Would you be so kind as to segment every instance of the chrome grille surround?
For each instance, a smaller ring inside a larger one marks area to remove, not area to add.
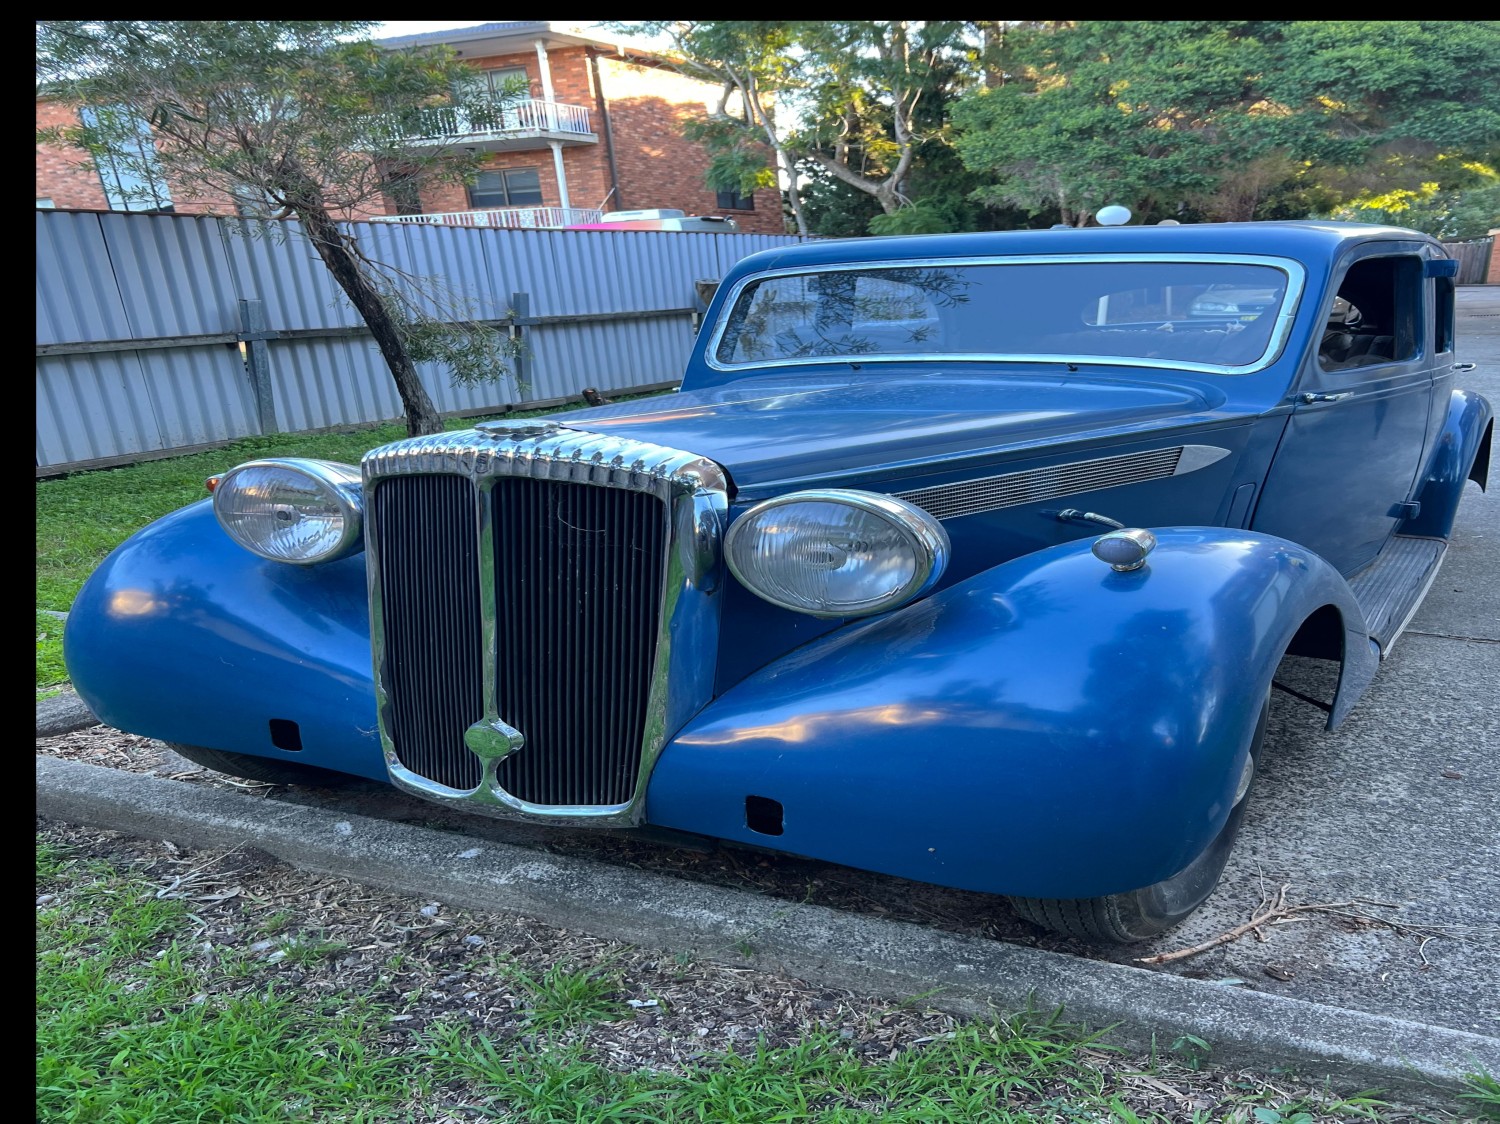
[[[728,481],[718,465],[700,456],[660,445],[536,422],[498,423],[408,440],[371,451],[363,460],[372,641],[380,734],[390,779],[398,788],[445,805],[499,817],[606,826],[628,826],[642,821],[647,780],[669,735],[711,698],[718,640],[718,609],[713,597],[723,570],[719,547],[727,520]],[[497,708],[496,552],[490,501],[497,480],[520,477],[648,493],[665,504],[666,554],[657,617],[657,633],[636,784],[628,802],[609,805],[538,805],[521,799],[500,787],[496,775],[510,728]],[[468,792],[451,788],[410,770],[398,758],[392,734],[381,577],[381,532],[375,499],[382,480],[407,475],[459,476],[473,483],[483,667],[482,681],[483,725],[496,731],[497,755],[482,755],[481,783]]]
[[[920,507],[940,521],[1180,475],[1209,465],[1228,455],[1228,450],[1212,446],[1187,445],[1162,448],[1024,470],[1016,472],[897,492],[892,495]]]

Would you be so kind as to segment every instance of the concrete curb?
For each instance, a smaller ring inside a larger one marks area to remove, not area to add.
[[[57,736],[100,724],[99,720],[77,694],[70,689],[65,689],[55,696],[36,702],[37,738]]]
[[[922,928],[911,924],[865,918],[595,862],[476,840],[425,828],[300,806],[288,806],[181,782],[38,756],[38,813],[61,820],[197,847],[252,846],[299,867],[464,907],[512,912],[553,924],[669,951],[682,951],[778,971],[814,982],[896,999],[922,994],[933,1005],[965,1015],[1062,1006],[1069,1021],[1111,1027],[1107,1039],[1140,1050],[1190,1033],[1212,1044],[1215,1066],[1290,1067],[1305,1079],[1325,1080],[1342,1090],[1378,1088],[1428,1102],[1460,1087],[1463,1075],[1480,1068],[1500,1073],[1500,1039]]]

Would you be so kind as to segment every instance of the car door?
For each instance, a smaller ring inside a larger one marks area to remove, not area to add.
[[[1420,243],[1388,241],[1361,244],[1342,262],[1320,314],[1325,326],[1321,341],[1310,351],[1293,391],[1294,407],[1251,524],[1252,528],[1308,545],[1348,577],[1374,559],[1406,513],[1401,506],[1411,499],[1432,411],[1433,371],[1425,324],[1424,274]]]

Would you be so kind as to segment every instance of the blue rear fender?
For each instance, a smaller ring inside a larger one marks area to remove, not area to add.
[[[150,524],[115,550],[87,581],[71,609],[64,634],[69,675],[78,692],[105,724],[162,740],[288,760],[383,780],[387,777],[376,724],[364,555],[309,568],[270,562],[241,548],[220,528],[206,499]],[[273,718],[296,723],[301,751],[275,745],[269,725]]]
[[[1434,446],[1417,498],[1421,506],[1417,517],[1403,522],[1400,533],[1446,539],[1451,535],[1459,503],[1467,482],[1473,479],[1483,491],[1487,486],[1493,435],[1493,413],[1489,402],[1477,393],[1456,388],[1452,393],[1443,427]]]
[[[1223,826],[1275,667],[1301,625],[1317,615],[1332,655],[1344,657],[1338,717],[1373,676],[1377,660],[1347,583],[1321,558],[1288,541],[1239,530],[1189,527],[1157,530],[1159,544],[1143,571],[1117,574],[1089,554],[1090,540],[1068,543],[1002,564],[898,611],[820,639],[739,683],[699,714],[669,743],[654,769],[647,805],[648,822],[944,885],[1020,896],[1087,897],[1134,889],[1172,876],[1205,848]],[[766,835],[746,827],[747,795],[781,802],[783,835]]]

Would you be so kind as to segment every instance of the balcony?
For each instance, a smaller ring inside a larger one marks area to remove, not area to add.
[[[463,226],[468,227],[518,229],[556,229],[575,225],[601,222],[603,213],[600,209],[542,206],[532,207],[466,211],[413,215],[375,216],[369,221],[406,224]]]
[[[460,145],[485,152],[538,148],[551,141],[573,144],[597,143],[587,108],[544,99],[525,99],[491,106],[479,105],[431,107],[390,119],[391,129],[407,144],[413,147]]]

